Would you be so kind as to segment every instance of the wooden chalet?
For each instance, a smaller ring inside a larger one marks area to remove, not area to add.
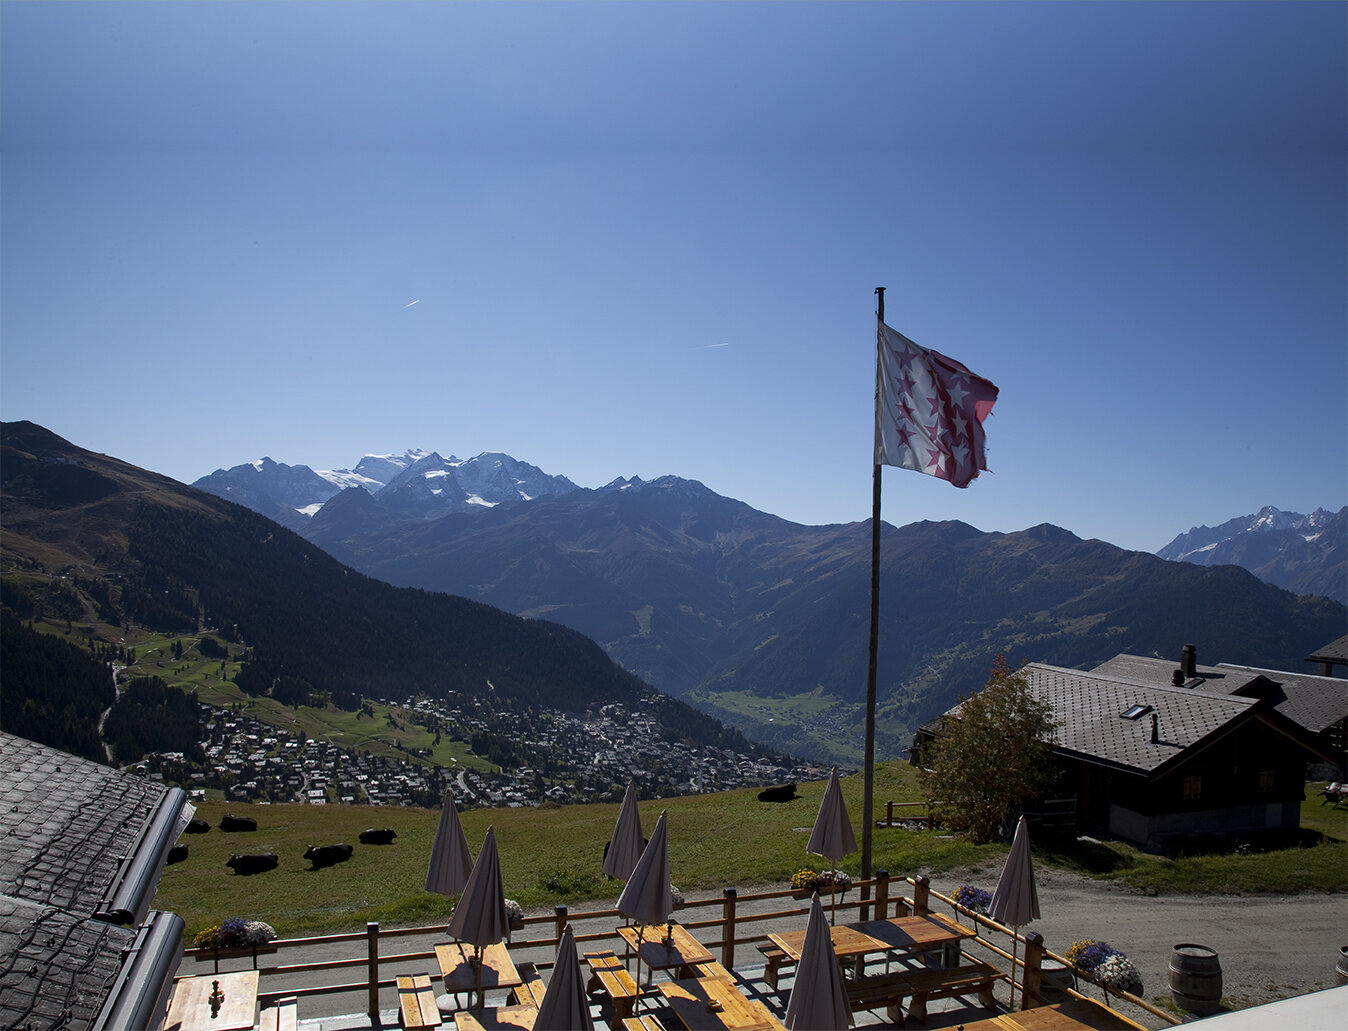
[[[1035,663],[1023,667],[1030,691],[1050,705],[1056,725],[1052,747],[1061,772],[1055,793],[1074,799],[1076,830],[1119,837],[1153,851],[1172,851],[1185,846],[1294,833],[1299,828],[1307,762],[1332,758],[1320,741],[1265,698],[1155,682],[1107,670],[1082,671]],[[924,740],[939,732],[940,719],[927,724],[918,733],[913,752],[918,757]],[[945,715],[958,717],[958,706]]]

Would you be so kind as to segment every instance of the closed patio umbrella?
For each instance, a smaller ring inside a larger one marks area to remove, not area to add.
[[[629,781],[603,864],[602,873],[615,879],[628,880],[641,856],[644,846],[644,840],[637,803],[637,793],[634,783]]]
[[[785,1027],[794,1031],[846,1031],[850,1021],[850,1010],[839,964],[834,951],[829,924],[825,918],[817,891],[813,897],[800,959],[784,1019]]]
[[[665,922],[673,910],[667,842],[667,812],[662,811],[653,833],[616,903],[619,912],[640,924],[656,924]]]
[[[990,917],[1000,923],[1013,926],[1013,960],[1011,972],[1011,1002],[1014,1006],[1016,967],[1016,951],[1019,928],[1040,917],[1040,912],[1030,850],[1028,826],[1023,814],[1019,819],[1007,861],[993,893],[988,912]]]
[[[652,835],[617,901],[618,911],[639,925],[666,923],[674,909],[670,882],[667,835],[667,813],[662,811]],[[638,949],[637,983],[640,983],[640,953]]]
[[[426,881],[426,890],[451,897],[462,895],[473,866],[473,860],[457,814],[457,809],[451,792],[446,791],[436,835],[433,844]]]
[[[510,938],[510,930],[495,836],[493,827],[489,827],[477,861],[451,918],[447,933],[456,939],[473,945],[478,978],[477,993],[481,996],[481,948]]]
[[[832,865],[834,882],[836,882],[837,863],[845,856],[857,851],[857,844],[842,795],[837,769],[833,767],[807,847],[808,853],[829,859]],[[833,894],[835,889],[832,884],[830,890],[833,919],[836,923],[836,901]]]
[[[572,929],[568,923],[559,942],[552,975],[533,1025],[541,1031],[595,1031],[585,986],[585,978],[579,963]]]

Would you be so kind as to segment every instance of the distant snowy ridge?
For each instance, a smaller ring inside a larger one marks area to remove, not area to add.
[[[418,449],[411,449],[400,455],[382,455],[366,454],[353,470],[317,470],[317,475],[337,486],[339,490],[358,485],[374,494],[399,474],[431,453]]]
[[[366,454],[353,469],[315,471],[307,465],[291,466],[265,458],[217,471],[194,482],[193,486],[248,507],[297,529],[319,513],[327,502],[344,491],[358,487],[404,518],[431,520],[453,512],[476,511],[579,489],[565,476],[554,476],[501,452],[486,452],[465,460],[420,449],[410,449],[400,454]]]
[[[1256,513],[1231,519],[1216,527],[1199,526],[1181,534],[1156,553],[1159,558],[1202,565],[1239,565],[1269,583],[1302,594],[1319,594],[1348,604],[1348,506],[1335,512],[1318,507],[1310,516],[1266,506]]]
[[[1157,556],[1168,560],[1185,561],[1197,561],[1194,557],[1240,535],[1274,531],[1295,530],[1302,531],[1303,539],[1312,540],[1322,527],[1335,517],[1334,513],[1319,507],[1309,516],[1294,512],[1285,512],[1272,506],[1266,506],[1257,513],[1230,519],[1216,527],[1198,526],[1178,535],[1168,544],[1156,552]],[[1315,533],[1306,534],[1307,529]]]

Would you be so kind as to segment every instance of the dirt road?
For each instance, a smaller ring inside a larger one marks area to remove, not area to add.
[[[1168,968],[1173,945],[1189,942],[1207,946],[1218,952],[1223,975],[1223,996],[1235,1006],[1253,1005],[1334,985],[1339,948],[1348,943],[1348,895],[1311,893],[1286,896],[1169,895],[1148,897],[1070,873],[1036,867],[1041,919],[1023,930],[1039,931],[1049,949],[1061,955],[1074,939],[1099,938],[1130,956],[1145,982],[1143,997],[1153,1002],[1169,999]],[[968,879],[942,873],[933,878],[932,888],[947,896]],[[973,882],[992,889],[985,873]]]

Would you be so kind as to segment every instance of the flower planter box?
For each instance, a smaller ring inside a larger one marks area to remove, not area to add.
[[[795,899],[810,899],[816,891],[822,900],[828,899],[831,893],[837,899],[842,899],[851,888],[851,883],[845,885],[832,888],[828,884],[814,886],[809,888],[790,888],[791,896]]]

